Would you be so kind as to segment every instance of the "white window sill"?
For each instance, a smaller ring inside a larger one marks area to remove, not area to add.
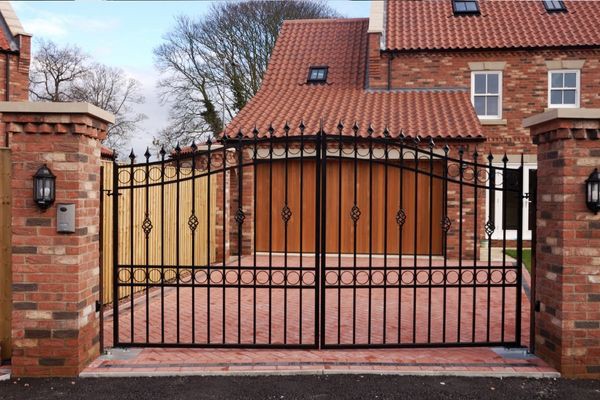
[[[479,120],[481,124],[482,125],[507,125],[507,120],[505,119],[481,119]]]

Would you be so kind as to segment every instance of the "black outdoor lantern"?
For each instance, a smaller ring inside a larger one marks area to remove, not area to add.
[[[600,174],[597,167],[590,175],[586,182],[586,202],[588,209],[596,214],[600,211]]]
[[[33,189],[34,201],[40,209],[44,210],[50,207],[54,203],[55,197],[55,185],[56,177],[45,164],[39,168],[34,176]]]

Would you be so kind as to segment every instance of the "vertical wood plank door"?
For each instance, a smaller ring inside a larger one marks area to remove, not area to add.
[[[441,222],[443,202],[443,180],[429,175],[429,162],[420,162],[418,174],[413,171],[414,163],[405,161],[403,170],[396,164],[371,163],[363,160],[357,161],[356,176],[353,160],[328,160],[326,167],[326,249],[328,253],[367,254],[398,253],[401,245],[403,254],[442,254],[442,237]],[[308,159],[301,164],[299,160],[288,160],[287,165],[287,186],[285,161],[279,160],[257,166],[257,192],[254,197],[257,204],[256,227],[256,252],[299,252],[302,237],[302,252],[315,252],[316,161]],[[281,213],[285,206],[286,193],[291,216],[287,224],[287,243],[285,223]],[[355,227],[351,214],[355,199],[360,214]],[[440,178],[442,174],[442,163],[434,162],[432,172]],[[398,223],[398,212],[407,216],[403,224]]]

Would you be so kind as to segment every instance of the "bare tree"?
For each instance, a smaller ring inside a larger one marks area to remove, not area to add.
[[[322,0],[297,0],[261,1],[227,2],[215,4],[203,20],[182,16],[178,17],[172,30],[164,36],[164,43],[154,50],[156,65],[163,76],[158,85],[163,101],[171,104],[170,115],[170,125],[160,133],[158,141],[170,146],[176,141],[187,143],[207,135],[220,133],[224,125],[258,92],[282,23],[287,19],[336,17],[337,13]]]
[[[83,53],[80,48],[73,46],[58,47],[54,42],[41,40],[39,45],[39,49],[36,53],[31,67],[30,78],[30,92],[33,100],[54,102],[69,101],[69,90],[73,82],[85,76],[88,72],[87,62],[90,57]]]
[[[74,82],[70,89],[69,96],[71,101],[88,102],[114,114],[115,118],[115,123],[109,126],[104,144],[109,147],[116,149],[121,149],[128,143],[131,136],[137,129],[140,122],[147,118],[145,114],[135,112],[133,105],[142,103],[146,100],[141,94],[141,86],[138,80],[126,76],[125,72],[121,69],[107,66],[99,63],[92,63],[89,68],[89,72],[81,79]]]
[[[144,102],[139,81],[129,77],[122,69],[111,67],[94,61],[79,48],[75,46],[68,46],[60,47],[50,41],[40,41],[39,50],[35,53],[30,75],[30,91],[32,100],[39,101],[64,102],[68,101],[87,102],[113,113],[116,121],[109,127],[104,145],[114,148],[123,148],[128,142],[132,135],[138,128],[140,122],[147,117],[143,114],[135,112],[134,105]]]

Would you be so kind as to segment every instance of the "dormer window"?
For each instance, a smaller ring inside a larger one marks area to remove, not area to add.
[[[559,0],[543,0],[544,8],[545,6],[546,11],[550,13],[555,12],[566,12],[567,10],[565,5],[563,1]]]
[[[328,68],[327,66],[319,66],[317,67],[310,67],[309,72],[308,79],[308,83],[326,83],[327,80]]]
[[[480,12],[477,0],[452,0],[453,9],[454,15],[478,15]]]

